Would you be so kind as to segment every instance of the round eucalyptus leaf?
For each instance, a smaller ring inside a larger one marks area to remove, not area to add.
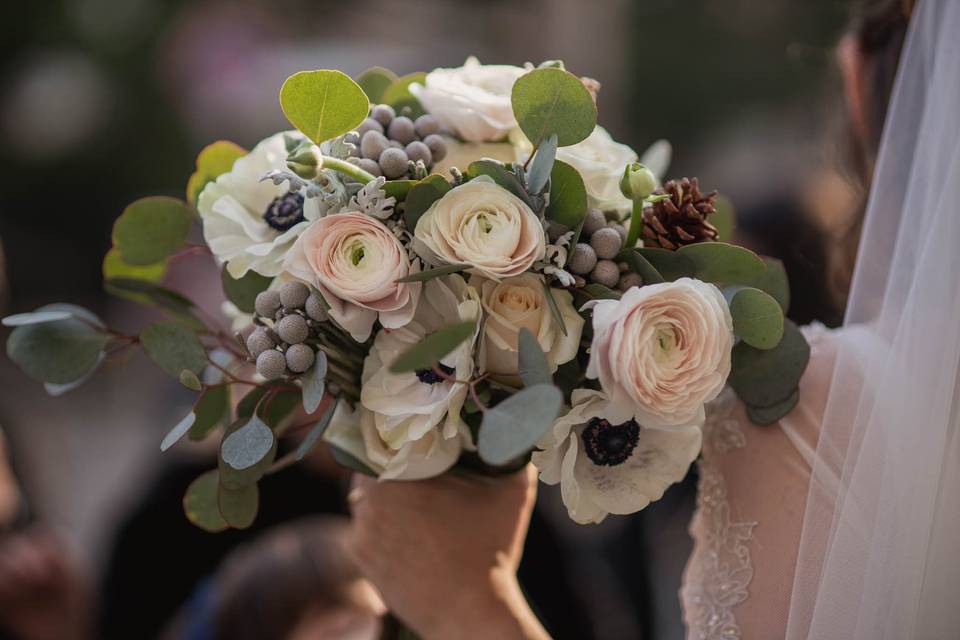
[[[252,467],[265,458],[274,446],[274,436],[272,430],[258,416],[254,415],[242,426],[225,437],[220,448],[221,457],[226,464],[236,470],[241,471]]]
[[[102,360],[102,350],[111,337],[90,325],[100,325],[100,321],[86,310],[70,305],[48,305],[37,310],[38,313],[55,312],[67,312],[71,314],[69,318],[15,327],[7,339],[7,354],[31,379],[55,385],[68,385],[83,379],[95,370]]]
[[[207,355],[195,332],[175,322],[165,321],[149,325],[141,331],[140,341],[149,356],[165,371],[178,379],[184,369],[200,374],[208,363]]]
[[[525,388],[494,406],[484,414],[478,437],[478,453],[483,461],[492,465],[504,465],[528,452],[552,426],[563,405],[562,392],[553,384],[537,384]]]
[[[359,85],[348,76],[337,70],[300,71],[287,78],[280,90],[280,101],[284,114],[293,125],[317,144],[344,134],[356,128],[367,116],[369,105],[368,98]]]
[[[193,408],[193,412],[196,416],[196,420],[190,429],[188,435],[190,439],[196,441],[203,440],[210,432],[224,421],[229,414],[229,394],[227,385],[208,387],[197,400]]]
[[[72,317],[71,312],[60,310],[58,311],[39,311],[16,314],[3,318],[2,321],[3,326],[10,327],[14,327],[45,323],[60,320],[64,320]]]
[[[386,89],[399,80],[399,77],[393,72],[383,67],[375,66],[361,73],[356,79],[357,82],[367,96],[370,102],[374,104],[381,102]]]
[[[512,90],[512,104],[514,114],[521,129],[530,141],[536,145],[552,134],[557,134],[557,146],[569,146],[584,140],[592,133],[597,121],[597,109],[593,98],[580,79],[565,70],[557,68],[544,68],[530,71],[517,79]]]
[[[758,278],[749,284],[751,286],[764,291],[776,299],[785,314],[789,310],[790,302],[790,292],[788,275],[782,261],[777,259],[764,256],[762,259],[766,266],[766,271]]]
[[[218,504],[218,495],[219,475],[217,470],[211,470],[198,477],[189,485],[183,499],[183,509],[188,520],[196,526],[208,532],[214,533],[226,530],[228,525],[221,515]]]
[[[223,289],[227,299],[231,302],[243,313],[254,313],[256,296],[267,289],[274,279],[264,276],[251,270],[239,279],[232,278],[224,264],[221,273],[221,280]]]
[[[675,253],[689,259],[693,264],[693,277],[707,282],[729,284],[748,284],[762,276],[766,268],[764,262],[754,253],[746,248],[721,242],[702,242],[681,247]]]
[[[447,355],[472,336],[476,330],[476,323],[469,321],[444,327],[426,336],[417,343],[401,354],[391,363],[389,368],[391,372],[396,373],[408,372],[431,368]]]
[[[797,387],[809,361],[810,347],[796,325],[790,321],[785,320],[783,338],[777,346],[768,350],[757,349],[742,341],[735,346],[732,353],[732,367],[727,381],[744,403],[750,406],[761,407],[771,407],[788,399]]]
[[[587,210],[587,195],[585,185],[579,172],[572,166],[560,160],[556,160],[552,168],[550,182],[550,199],[547,211],[547,216],[550,220],[571,228],[575,227],[585,218]]]
[[[218,489],[218,509],[225,522],[231,527],[237,529],[246,529],[255,521],[259,507],[259,493],[257,484],[252,484],[236,488],[225,487],[222,483]]]
[[[317,411],[322,401],[325,390],[325,379],[328,365],[326,353],[322,351],[318,351],[313,365],[309,371],[301,378],[302,388],[302,402],[304,410],[307,414],[312,414]]]
[[[419,219],[431,206],[451,189],[450,183],[442,176],[438,174],[432,174],[414,184],[407,193],[404,205],[404,217],[408,229],[414,230]]]
[[[195,372],[185,369],[179,373],[179,380],[182,385],[187,388],[194,391],[201,391],[203,387],[201,381]]]
[[[200,193],[207,184],[223,174],[231,171],[235,161],[247,154],[247,150],[232,142],[220,140],[208,145],[201,150],[196,159],[196,169],[189,179],[186,190],[186,201],[192,204],[196,203]]]
[[[385,89],[380,98],[381,102],[392,106],[399,112],[405,109],[410,109],[409,117],[414,119],[426,113],[420,102],[412,93],[409,88],[411,84],[424,84],[427,74],[423,72],[415,72],[402,76]]]
[[[768,407],[758,407],[750,405],[746,406],[747,415],[752,422],[759,425],[767,425],[772,424],[786,415],[798,404],[799,398],[799,390],[797,388],[787,399]]]
[[[137,280],[153,283],[158,283],[166,276],[167,265],[165,260],[149,265],[132,265],[125,262],[118,249],[114,247],[105,255],[102,265],[102,275],[105,280],[115,278]],[[151,304],[150,298],[145,294],[117,289],[111,293],[131,300],[140,304]]]
[[[518,373],[525,386],[529,387],[539,384],[552,384],[552,378],[547,361],[546,356],[536,338],[525,326],[520,332],[518,343]]]
[[[779,303],[770,295],[756,288],[747,287],[739,290],[733,297],[730,303],[730,310],[735,334],[748,344],[759,349],[770,349],[778,345],[784,333],[784,315]]]
[[[189,430],[196,420],[195,412],[191,411],[170,430],[163,439],[160,446],[161,451],[164,452],[178,442]]]
[[[184,201],[173,198],[161,196],[141,198],[129,205],[115,222],[112,235],[114,244],[126,264],[139,266],[152,265],[164,260],[182,247],[192,226],[193,216],[191,211]]]
[[[660,275],[663,281],[672,281],[684,277],[694,277],[695,263],[680,252],[653,247],[640,247],[632,250],[644,258]],[[646,281],[650,284],[656,281]]]
[[[487,159],[483,159],[469,163],[466,174],[467,178],[471,180],[480,176],[487,176],[500,186],[506,189],[530,205],[531,203],[529,195],[515,174],[499,161]]]

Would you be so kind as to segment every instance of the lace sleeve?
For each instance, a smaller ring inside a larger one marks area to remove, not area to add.
[[[686,570],[681,594],[689,640],[723,640],[782,637],[785,627],[810,473],[810,452],[814,451],[831,367],[830,352],[823,341],[824,329],[816,327],[805,330],[812,347],[811,363],[801,383],[801,404],[778,424],[762,427],[749,423],[744,408],[729,388],[708,407],[702,456],[698,464],[699,478],[697,508],[690,529],[695,545]]]

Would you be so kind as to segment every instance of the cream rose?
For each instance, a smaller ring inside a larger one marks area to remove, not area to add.
[[[733,337],[732,319],[724,298],[714,285],[687,278],[673,282],[628,289],[619,300],[590,301],[594,333],[587,372],[588,378],[598,378],[616,413],[612,417],[621,422],[633,416],[646,427],[669,428],[678,425],[703,423],[705,403],[715,398],[721,391],[730,372]]]
[[[512,110],[511,96],[513,85],[517,78],[527,72],[524,68],[506,65],[481,65],[477,58],[469,57],[461,68],[441,68],[428,73],[423,84],[411,84],[410,90],[428,112],[438,119],[445,129],[455,133],[464,140],[471,142],[483,142],[503,139],[517,124]]]
[[[319,219],[302,232],[286,257],[284,266],[291,275],[314,285],[330,306],[330,315],[358,341],[363,342],[368,338],[377,319],[387,328],[400,328],[412,320],[421,289],[421,283],[399,283],[395,281],[419,269],[416,259],[411,263],[401,243],[382,223],[360,212],[349,212],[330,215]]]
[[[481,176],[450,190],[433,204],[418,220],[414,235],[439,261],[452,264],[470,264],[468,272],[497,280],[526,272],[537,260],[544,258],[546,242],[543,226],[535,213],[519,198],[497,184],[488,176]]]
[[[470,281],[471,286],[479,289],[484,316],[478,362],[481,371],[489,373],[502,382],[515,385],[519,384],[518,369],[518,347],[520,330],[526,328],[534,335],[545,354],[551,372],[576,357],[584,322],[574,307],[571,294],[564,290],[550,289],[568,331],[565,335],[550,309],[545,290],[543,277],[537,274],[529,273],[497,282],[474,276]]]

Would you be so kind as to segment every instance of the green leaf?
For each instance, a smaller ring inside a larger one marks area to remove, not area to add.
[[[39,308],[36,312],[69,312],[72,317],[64,319],[16,327],[7,338],[7,354],[31,379],[55,385],[68,385],[83,379],[94,371],[103,359],[103,349],[111,337],[97,329],[103,325],[94,315],[84,309],[72,305],[54,304]]]
[[[185,369],[179,373],[179,380],[182,385],[187,388],[194,391],[201,391],[203,387],[201,382],[196,374],[192,371]]]
[[[196,420],[196,416],[192,410],[170,430],[163,439],[160,446],[161,452],[164,452],[178,442],[189,430]]]
[[[460,264],[453,264],[429,269],[408,275],[395,281],[398,283],[421,282],[430,280],[434,278],[460,272],[470,268],[470,265]]]
[[[370,102],[374,104],[380,103],[387,88],[399,80],[399,77],[393,72],[388,69],[379,66],[375,66],[361,73],[356,80],[358,84],[367,96]]]
[[[622,258],[628,265],[633,272],[641,276],[643,280],[644,284],[656,284],[665,282],[665,279],[653,265],[641,254],[636,250],[628,250],[622,251]]]
[[[230,488],[220,483],[218,488],[217,501],[219,511],[224,521],[231,527],[237,529],[247,529],[254,521],[259,509],[259,493],[257,484],[251,484],[236,488]]]
[[[302,387],[302,402],[304,410],[308,414],[313,414],[321,404],[325,390],[325,379],[327,372],[328,363],[326,354],[322,351],[318,351],[313,365],[309,371],[301,377]]]
[[[302,392],[294,387],[276,392],[268,401],[264,401],[258,408],[256,415],[260,417],[271,429],[277,429],[302,405]]]
[[[254,313],[256,296],[267,289],[273,280],[273,278],[263,276],[251,270],[239,279],[234,279],[224,266],[221,273],[221,279],[224,292],[228,300],[234,304],[243,313]]]
[[[512,105],[514,114],[521,129],[534,146],[552,134],[557,134],[557,146],[569,146],[584,140],[593,132],[597,119],[597,108],[591,95],[579,78],[562,69],[552,68],[532,70],[517,79],[512,90]]]
[[[393,197],[400,201],[404,200],[407,196],[411,188],[419,181],[416,180],[401,179],[397,180],[387,180],[382,187],[387,197]]]
[[[343,449],[333,444],[328,442],[328,446],[333,457],[339,464],[352,470],[365,475],[373,477],[378,477],[377,473],[362,461],[357,458]]]
[[[405,109],[409,109],[412,120],[426,113],[420,102],[409,90],[411,83],[424,84],[427,74],[423,72],[416,72],[402,76],[385,90],[380,99],[382,103],[391,105],[399,112]]]
[[[442,328],[426,336],[417,343],[401,354],[390,364],[389,370],[394,373],[412,372],[422,369],[429,369],[464,342],[473,336],[476,329],[476,323],[467,321]]]
[[[709,217],[709,222],[715,226],[718,232],[717,240],[723,242],[730,242],[733,238],[736,226],[735,211],[732,203],[730,199],[722,195],[718,195],[715,202],[715,213]]]
[[[529,195],[524,188],[515,174],[510,171],[500,162],[493,160],[480,160],[469,163],[466,174],[468,179],[473,179],[482,175],[490,177],[495,183],[511,192],[529,205],[531,204]]]
[[[264,459],[274,446],[274,436],[272,430],[258,416],[254,415],[244,425],[227,435],[222,441],[220,451],[222,460],[234,470],[242,471],[252,467]]]
[[[329,425],[335,412],[338,400],[334,400],[330,405],[315,425],[311,429],[301,442],[295,453],[296,460],[301,460],[314,450],[315,446],[319,441],[324,432]]]
[[[764,291],[776,299],[785,314],[789,310],[790,300],[790,291],[788,275],[783,264],[780,260],[764,256],[762,259],[766,266],[766,270],[764,274],[749,284],[751,286]]]
[[[69,311],[61,310],[51,310],[49,311],[38,311],[16,314],[3,318],[2,322],[3,326],[12,327],[25,326],[35,324],[39,324],[61,320],[65,320],[73,316]]]
[[[619,300],[622,295],[618,292],[613,290],[603,285],[596,283],[589,283],[581,289],[592,299],[610,299]]]
[[[165,260],[150,265],[142,266],[127,264],[123,259],[118,249],[114,247],[105,255],[102,265],[102,273],[105,280],[118,278],[125,279],[140,280],[155,283],[159,283],[165,277],[167,270],[167,264]],[[113,294],[130,300],[139,304],[151,304],[150,298],[140,293],[126,291],[122,289],[116,289]]]
[[[275,460],[277,449],[277,438],[274,436],[272,445],[263,457],[251,466],[240,470],[236,469],[224,460],[222,454],[218,455],[218,467],[220,474],[220,484],[232,489],[243,487],[258,482],[263,476]],[[221,441],[221,449],[225,441],[233,434],[245,427],[253,420],[260,420],[256,417],[238,419],[225,428]],[[238,443],[234,442],[233,446]]]
[[[774,349],[764,350],[757,349],[744,342],[737,343],[732,352],[732,369],[727,381],[745,404],[760,407],[771,407],[786,400],[797,387],[809,360],[810,348],[802,334],[793,322],[785,320],[783,339]]]
[[[686,256],[676,251],[671,251],[664,249],[650,247],[652,248],[637,248],[633,249],[653,266],[661,275],[665,281],[673,281],[683,277],[694,277],[695,263]]]
[[[118,250],[124,262],[130,265],[143,266],[152,265],[164,260],[181,248],[186,240],[192,224],[193,216],[191,210],[185,202],[174,198],[158,196],[140,199],[129,205],[115,222],[112,235],[114,245]]]
[[[527,176],[527,187],[529,192],[533,194],[541,194],[551,176],[556,156],[557,146],[557,136],[552,134],[544,140],[537,149]]]
[[[575,227],[585,218],[587,209],[587,194],[583,180],[578,171],[570,165],[557,159],[553,165],[551,176],[550,200],[547,210],[547,217],[551,220],[571,228]]]
[[[209,387],[203,392],[194,405],[193,412],[196,416],[196,420],[189,431],[188,436],[192,441],[202,441],[214,429],[225,421],[229,415],[229,397],[228,386]]]
[[[480,429],[478,441],[478,453],[483,461],[492,465],[504,465],[528,452],[552,426],[562,408],[563,400],[561,391],[553,384],[537,384],[528,387],[507,398],[486,412]]]
[[[336,137],[355,129],[367,116],[369,109],[368,98],[359,85],[342,72],[333,70],[316,70],[296,72],[284,82],[280,91],[280,102],[284,113],[289,121],[316,144]]]
[[[681,247],[676,253],[690,259],[694,266],[694,277],[707,282],[730,284],[747,284],[762,276],[766,267],[758,255],[742,247],[720,242],[702,242]]]
[[[733,297],[730,303],[730,310],[735,334],[748,344],[759,349],[770,349],[778,345],[784,333],[784,319],[783,312],[777,301],[770,295],[758,289],[747,287],[739,290]]]
[[[183,499],[183,509],[188,520],[196,526],[208,532],[214,533],[226,530],[228,525],[221,515],[218,504],[218,495],[219,475],[217,470],[211,470],[201,475],[189,485]]]
[[[176,292],[147,281],[128,278],[112,278],[104,282],[104,287],[107,292],[120,297],[130,298],[130,294],[142,295],[145,302],[159,307],[189,327],[200,330],[206,328],[205,324],[193,314],[194,304],[188,299]]]
[[[539,384],[551,385],[553,381],[545,354],[534,336],[525,326],[520,330],[518,345],[519,350],[518,357],[518,373],[526,388]]]
[[[747,414],[750,420],[756,424],[763,425],[767,425],[772,424],[788,414],[797,404],[799,400],[799,388],[784,400],[769,407],[759,407],[748,405],[746,407]]]
[[[188,203],[195,205],[201,192],[207,183],[216,180],[219,176],[232,170],[234,162],[248,153],[247,150],[229,141],[219,140],[208,145],[201,150],[196,159],[196,169],[189,179],[186,190],[186,199]]]
[[[444,177],[438,174],[432,174],[414,184],[407,193],[404,205],[404,217],[409,230],[414,230],[419,219],[433,204],[451,190],[451,185]]]
[[[149,325],[140,332],[140,341],[149,356],[165,371],[175,377],[179,377],[181,371],[185,369],[192,371],[197,374],[201,373],[208,363],[207,355],[195,332],[170,320]]]
[[[557,303],[553,295],[552,289],[545,281],[541,281],[544,291],[545,297],[548,302],[548,306],[555,320],[558,324],[564,336],[568,336],[568,330],[566,326],[565,321]]]
[[[236,409],[236,415],[238,419],[250,418],[254,413],[258,406],[261,400],[269,389],[265,387],[256,387],[246,394],[238,403]]]

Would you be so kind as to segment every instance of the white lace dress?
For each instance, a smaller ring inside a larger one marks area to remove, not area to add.
[[[743,405],[728,388],[708,408],[699,473],[697,508],[689,529],[695,544],[685,572],[681,596],[689,640],[763,640],[783,637],[784,633],[813,454],[825,404],[834,355],[831,332],[816,324],[803,330],[811,346],[811,360],[800,386],[800,401],[797,407],[778,423],[761,427],[748,422]]]

